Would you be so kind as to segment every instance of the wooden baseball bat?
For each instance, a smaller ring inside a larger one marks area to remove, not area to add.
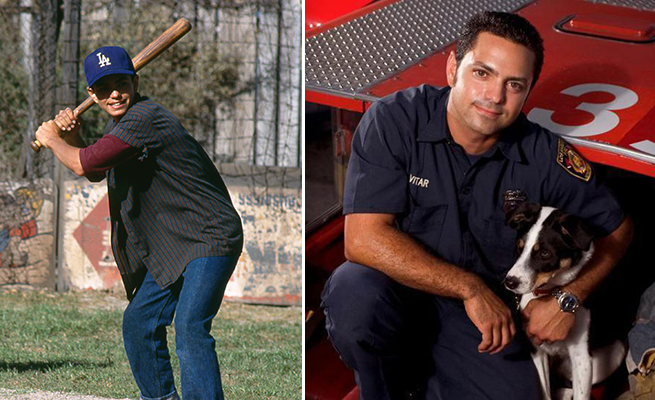
[[[147,46],[132,59],[135,71],[138,71],[157,57],[191,30],[191,25],[187,19],[181,18]],[[90,95],[89,97],[73,110],[80,115],[89,109],[95,103]],[[43,145],[37,140],[30,142],[30,146],[35,152],[39,152]]]

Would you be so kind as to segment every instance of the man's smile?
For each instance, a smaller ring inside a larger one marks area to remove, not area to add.
[[[490,109],[474,103],[474,107],[478,110],[478,112],[484,116],[490,117],[492,118],[496,118],[502,115],[502,111],[494,110],[495,109]]]
[[[127,102],[124,100],[121,101],[109,104],[107,105],[110,107],[115,109],[120,108]]]

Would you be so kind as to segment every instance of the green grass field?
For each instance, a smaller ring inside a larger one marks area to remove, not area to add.
[[[0,289],[0,389],[31,389],[92,395],[105,397],[138,399],[138,390],[133,380],[122,342],[121,331],[122,310],[126,304],[118,295],[92,291],[80,293],[57,293],[42,291]],[[212,332],[217,341],[217,348],[226,399],[301,399],[301,331],[302,313],[299,307],[254,306],[237,303],[224,302],[219,314],[214,321]],[[176,380],[179,390],[179,364],[174,352],[174,330],[169,328],[169,343],[171,347],[173,368],[177,371]]]

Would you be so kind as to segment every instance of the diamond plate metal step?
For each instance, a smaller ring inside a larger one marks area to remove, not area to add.
[[[350,21],[342,25],[306,39],[305,46],[306,53],[305,60],[306,76],[305,83],[307,89],[350,96],[365,92],[368,87],[412,65],[456,40],[468,19],[476,13],[487,10],[513,12],[532,2],[532,0],[401,0]]]

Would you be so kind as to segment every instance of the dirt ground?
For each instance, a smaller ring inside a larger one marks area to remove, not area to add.
[[[80,395],[75,395],[51,392],[20,390],[20,391],[4,389],[0,389],[0,400],[77,400],[130,400],[128,399],[110,399],[92,396]]]

